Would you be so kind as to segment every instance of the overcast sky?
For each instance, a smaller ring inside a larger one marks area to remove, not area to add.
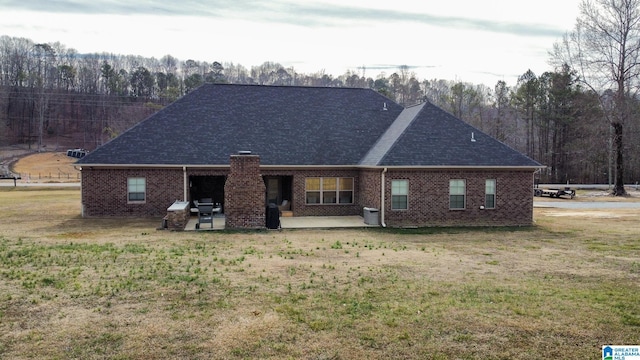
[[[555,42],[574,27],[580,0],[438,0],[366,0],[245,0],[0,0],[0,35],[29,38],[37,43],[58,42],[81,53],[103,52],[159,58],[168,54],[183,60],[231,62],[249,67],[268,61],[277,62],[300,73],[312,73],[320,71],[337,76],[349,70],[375,78],[383,70],[388,76],[401,65],[407,65],[422,79],[444,79],[486,84],[492,87],[499,80],[505,80],[509,86],[514,85],[518,76],[531,69],[538,75],[551,70],[548,53]]]

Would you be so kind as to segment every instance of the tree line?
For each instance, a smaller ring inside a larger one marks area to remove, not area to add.
[[[588,1],[581,3],[581,15],[575,28],[556,44],[551,55],[555,68],[541,75],[525,70],[514,85],[500,80],[493,86],[441,79],[421,80],[406,66],[401,66],[389,75],[381,74],[374,78],[364,76],[365,68],[335,77],[322,71],[305,75],[272,61],[248,68],[239,64],[190,60],[182,61],[168,54],[160,59],[102,53],[82,54],[59,43],[39,44],[24,38],[0,36],[0,118],[6,125],[0,137],[0,145],[23,143],[40,150],[69,138],[88,149],[93,149],[204,83],[259,84],[266,85],[370,88],[405,106],[427,101],[433,103],[546,166],[536,177],[541,182],[564,183],[635,183],[640,177],[640,145],[635,140],[639,132],[640,105],[635,91],[639,88],[637,68],[640,39],[638,0],[598,0],[595,5]],[[603,60],[594,53],[609,43],[611,52],[625,53],[618,46],[627,45],[627,61],[621,64],[620,56]],[[617,26],[628,26],[625,39],[605,37]],[[608,73],[602,69],[623,69],[621,74]],[[622,133],[631,141],[622,142]],[[597,25],[607,18],[611,23]],[[634,45],[636,52],[628,50]]]

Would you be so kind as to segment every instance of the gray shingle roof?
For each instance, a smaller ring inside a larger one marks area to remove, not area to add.
[[[241,150],[248,150],[260,156],[262,165],[356,165],[376,140],[403,110],[401,106],[374,91],[365,89],[206,84],[133,127],[80,160],[78,164],[147,164],[192,165],[224,165],[229,163],[229,156]],[[383,110],[386,102],[387,110]]]
[[[421,104],[416,106],[410,107],[402,111],[402,112],[394,122],[377,141],[361,161],[360,165],[378,165],[381,160],[396,143],[401,135],[405,132],[417,115],[423,108],[424,104]]]
[[[81,165],[228,165],[230,155],[246,149],[260,156],[261,165],[308,165],[441,166],[514,166],[535,167],[539,164],[431,104],[406,109],[371,89],[206,84],[146,119],[78,161]],[[471,144],[471,132],[475,132],[476,142]]]
[[[484,167],[542,167],[539,163],[533,160],[432,104],[426,102],[422,108],[402,135],[398,137],[395,143],[378,163],[379,166],[454,166],[465,167],[469,166]]]

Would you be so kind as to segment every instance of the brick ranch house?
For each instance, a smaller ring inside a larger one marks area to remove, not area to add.
[[[405,108],[370,89],[206,84],[161,110],[79,160],[82,177],[82,213],[84,217],[125,216],[164,216],[169,206],[177,200],[190,201],[207,198],[222,204],[227,228],[265,228],[265,208],[268,203],[283,204],[296,216],[327,216],[362,215],[364,207],[378,209],[377,215],[381,226],[527,226],[532,224],[533,205],[532,188],[534,172],[543,166],[430,103],[425,103]]]

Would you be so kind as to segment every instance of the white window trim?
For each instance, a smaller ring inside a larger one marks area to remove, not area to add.
[[[405,211],[409,210],[409,180],[407,179],[392,179],[391,182],[391,202],[390,204],[391,210],[396,211]],[[394,194],[393,189],[393,183],[397,181],[401,181],[406,182],[406,194]],[[404,208],[394,208],[393,205],[393,197],[395,196],[405,196],[406,198],[406,207]]]
[[[466,180],[464,179],[450,179],[449,182],[449,210],[458,211],[466,210],[467,191]],[[462,181],[464,185],[464,194],[452,194],[451,191],[451,182],[454,181]],[[451,196],[454,196],[452,195],[456,195],[458,196],[462,195],[463,197],[463,207],[458,208],[454,208],[452,207]]]
[[[305,178],[305,205],[309,206],[326,205],[353,205],[355,197],[355,179],[352,177],[315,177],[311,176]],[[336,203],[324,203],[324,192],[332,191],[334,190],[323,190],[323,179],[327,178],[331,178],[336,180],[336,188],[335,192],[336,196]],[[320,190],[309,190],[306,188],[307,184],[307,179],[319,179],[320,183]],[[310,192],[315,192],[319,193],[319,203],[307,203],[307,194]],[[340,188],[340,179],[352,179],[351,183],[353,188],[349,190],[344,190]],[[340,192],[347,192],[351,192],[351,203],[340,203]]]
[[[127,199],[127,203],[132,204],[141,204],[146,203],[147,197],[146,191],[147,187],[146,177],[128,177],[127,180],[127,195],[126,193]],[[133,193],[137,193],[131,191],[129,181],[132,179],[143,179],[144,181],[144,190],[143,195],[144,193],[144,199],[142,200],[130,200],[130,194]]]
[[[497,180],[495,179],[486,179],[485,182],[485,209],[495,209],[497,205]],[[487,193],[486,190],[486,184],[489,180],[493,181],[493,193]],[[487,195],[493,195],[493,206],[491,207],[487,206],[486,199]]]

